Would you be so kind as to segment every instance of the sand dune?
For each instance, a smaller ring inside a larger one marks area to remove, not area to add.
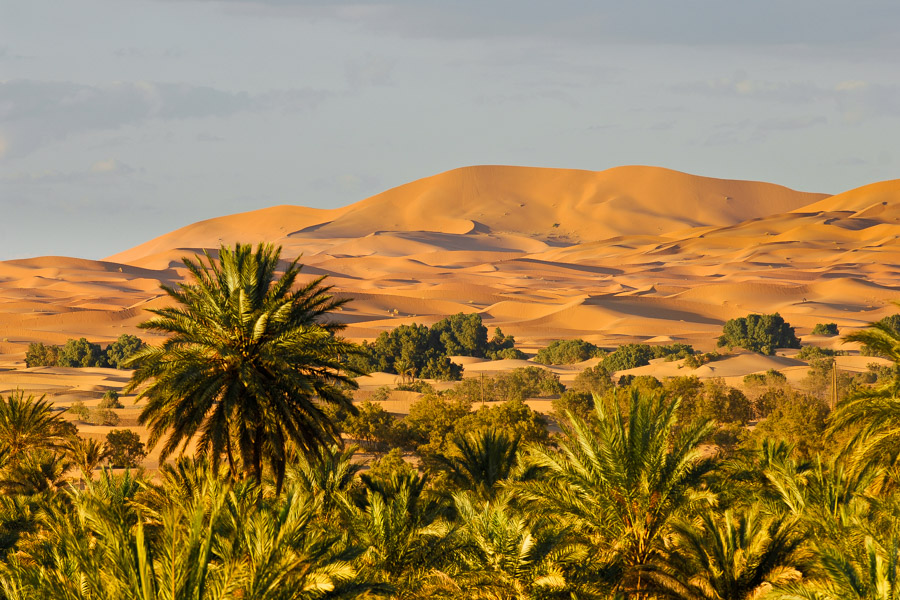
[[[283,246],[286,259],[302,255],[305,277],[327,275],[337,294],[355,299],[334,317],[347,325],[347,336],[367,340],[400,323],[432,323],[453,312],[478,312],[491,328],[499,326],[527,349],[536,349],[555,339],[578,336],[607,347],[628,341],[685,342],[710,351],[726,320],[752,312],[779,312],[804,335],[818,322],[834,321],[846,331],[896,311],[889,301],[900,297],[900,180],[877,183],[833,196],[799,192],[768,183],[704,178],[659,168],[634,166],[598,171],[485,166],[458,169],[402,185],[347,207],[331,210],[281,206],[197,222],[97,262],[59,256],[0,262],[0,351],[4,365],[20,364],[29,342],[61,343],[73,336],[106,343],[124,332],[148,336],[135,327],[147,316],[143,309],[169,304],[158,284],[173,284],[185,275],[180,258],[223,243],[269,241]],[[697,369],[699,375],[743,374],[770,368],[743,356]],[[471,363],[472,372],[514,367],[507,363]],[[683,371],[671,362],[654,369]]]

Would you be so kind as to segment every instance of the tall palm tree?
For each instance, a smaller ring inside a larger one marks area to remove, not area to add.
[[[344,326],[324,319],[328,313],[347,302],[330,296],[321,276],[296,288],[301,267],[296,260],[288,263],[278,278],[280,249],[264,243],[256,246],[236,244],[234,248],[220,247],[218,262],[207,251],[205,260],[182,259],[192,279],[175,287],[161,286],[179,306],[151,310],[156,316],[140,326],[170,336],[161,346],[144,348],[128,360],[138,366],[126,390],[137,390],[148,402],[140,417],[140,423],[149,426],[151,447],[164,438],[161,460],[196,438],[199,452],[209,455],[214,467],[225,455],[231,474],[249,476],[261,483],[266,462],[273,471],[279,491],[282,484],[287,458],[292,446],[304,453],[315,453],[333,442],[340,442],[339,432],[323,410],[322,402],[354,410],[345,390],[357,387],[351,376],[358,373],[344,361],[357,347],[336,335]]]
[[[758,598],[776,586],[798,580],[807,561],[803,553],[804,536],[799,531],[796,517],[784,515],[776,516],[762,516],[759,505],[738,513],[728,510],[721,514],[717,511],[709,510],[702,512],[698,523],[681,520],[673,525],[673,535],[659,561],[647,568],[650,586],[659,596],[684,600],[745,600]]]
[[[624,586],[641,591],[640,569],[660,550],[663,537],[675,517],[713,498],[700,487],[712,463],[701,455],[700,444],[715,428],[709,421],[697,422],[675,431],[676,416],[680,400],[670,400],[659,394],[646,395],[633,390],[628,398],[627,412],[623,414],[614,400],[610,401],[595,397],[597,422],[590,425],[576,415],[568,414],[571,426],[566,428],[559,452],[540,447],[532,448],[530,460],[544,471],[543,480],[526,482],[517,488],[518,495],[534,511],[552,515],[578,523],[583,533],[597,548],[610,553],[625,570]]]
[[[463,489],[475,491],[483,498],[487,499],[493,496],[498,483],[510,477],[518,463],[520,436],[512,437],[503,432],[490,429],[483,429],[465,436],[459,435],[453,438],[449,456],[438,455],[438,459],[449,471],[451,479]]]
[[[840,402],[830,417],[830,432],[849,429],[854,432],[848,443],[849,447],[856,448],[858,452],[857,459],[864,463],[868,462],[895,463],[900,455],[900,333],[884,322],[870,323],[867,329],[854,332],[844,337],[844,341],[859,342],[866,345],[877,354],[893,361],[893,376],[891,380],[874,389],[865,390],[854,394]]]

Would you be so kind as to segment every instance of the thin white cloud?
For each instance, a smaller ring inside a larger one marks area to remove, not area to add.
[[[0,124],[5,132],[7,152],[11,155],[21,156],[53,141],[86,131],[111,130],[152,120],[177,120],[210,117],[226,117],[240,112],[273,110],[298,111],[314,107],[333,94],[326,91],[303,89],[277,90],[258,94],[225,91],[207,87],[184,84],[144,82],[120,82],[100,87],[69,82],[51,82],[26,80],[0,82]]]

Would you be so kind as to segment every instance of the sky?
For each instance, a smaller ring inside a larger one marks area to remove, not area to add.
[[[195,221],[284,203],[327,208],[347,205],[403,183],[469,164],[503,164],[600,170],[627,164],[654,165],[711,177],[763,180],[806,191],[837,193],[876,181],[900,177],[900,26],[900,4],[894,0],[632,0],[628,2],[552,0],[28,0],[0,0],[0,260],[46,255],[103,258]]]

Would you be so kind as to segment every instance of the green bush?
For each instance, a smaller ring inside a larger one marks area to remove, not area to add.
[[[553,342],[548,346],[540,350],[535,358],[535,362],[542,364],[552,365],[571,364],[584,361],[596,356],[600,350],[597,346],[581,339],[570,339],[568,340],[558,340]]]
[[[831,336],[835,336],[839,334],[838,326],[834,323],[820,323],[815,325],[812,331],[812,335]]]
[[[30,343],[26,352],[25,361],[27,367],[50,366],[57,366],[58,362],[58,356],[59,350],[57,346],[48,345],[39,342],[37,343]]]
[[[90,421],[97,425],[114,427],[119,425],[120,419],[118,415],[113,410],[109,409],[100,408],[91,413]]]
[[[120,337],[106,348],[106,359],[109,366],[118,369],[126,369],[125,361],[138,351],[148,346],[141,339],[136,336],[123,333]],[[138,365],[132,365],[127,368],[134,368]]]
[[[811,360],[843,355],[843,351],[836,351],[832,349],[813,346],[802,346],[796,357],[801,360]]]
[[[109,432],[106,437],[106,448],[110,466],[120,468],[133,468],[138,466],[141,460],[146,456],[146,452],[138,434],[133,431],[126,429],[121,429]]]
[[[119,400],[119,395],[117,391],[113,390],[108,390],[103,395],[100,402],[98,404],[98,408],[105,409],[120,409],[124,407]]]
[[[497,405],[481,407],[476,411],[467,415],[458,421],[455,427],[456,434],[463,435],[486,428],[492,431],[505,433],[509,438],[521,437],[522,443],[545,443],[549,441],[546,418],[532,409],[519,399],[514,399]]]
[[[68,340],[64,346],[59,350],[58,359],[58,365],[64,367],[106,367],[107,365],[105,353],[99,344],[92,343],[83,337],[76,340],[72,339]]]
[[[77,420],[85,423],[90,422],[91,417],[91,413],[90,409],[86,407],[82,401],[76,401],[69,407],[68,411],[77,418]]]
[[[609,371],[599,364],[593,367],[586,368],[577,375],[572,385],[572,389],[579,392],[596,393],[602,395],[614,387]]]
[[[723,333],[718,342],[719,347],[726,346],[730,349],[734,347],[740,347],[750,351],[770,355],[774,354],[776,348],[800,348],[800,341],[796,336],[794,330],[779,314],[775,313],[766,315],[754,314],[727,321],[723,329]]]
[[[450,361],[448,356],[471,356],[483,358],[515,357],[520,358],[525,356],[513,348],[515,341],[513,337],[504,335],[498,327],[491,341],[487,340],[487,330],[478,314],[459,313],[438,321],[430,329],[424,325],[401,325],[390,331],[382,332],[373,343],[363,342],[360,354],[348,357],[348,364],[365,372],[381,371],[414,377],[444,380],[459,380],[462,373],[462,367]]]

